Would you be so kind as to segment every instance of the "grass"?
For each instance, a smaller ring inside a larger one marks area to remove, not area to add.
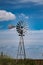
[[[0,57],[0,65],[43,65],[43,60],[39,59],[40,60],[34,59],[35,60],[31,59],[27,59],[23,60],[19,59],[20,60],[9,58]]]

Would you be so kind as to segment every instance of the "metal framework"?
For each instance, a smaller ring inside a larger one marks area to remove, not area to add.
[[[19,32],[19,37],[20,37],[18,49],[17,54],[17,59],[25,59],[26,57],[25,49],[23,36],[25,36],[24,33],[24,28],[23,21],[22,21],[18,22],[18,23],[16,27],[18,34]]]
[[[17,59],[25,59],[26,57],[25,49],[23,36],[20,36],[20,39],[18,48]]]

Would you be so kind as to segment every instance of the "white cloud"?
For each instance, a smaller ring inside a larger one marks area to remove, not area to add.
[[[29,19],[29,16],[28,16],[23,13],[22,12],[19,16],[19,18],[21,18],[24,19],[22,18]]]
[[[13,30],[1,31],[0,32],[0,44],[3,44],[1,45],[5,44],[6,46],[6,44],[11,45],[18,45],[19,41],[19,37],[17,32],[14,28]],[[24,37],[25,45],[43,45],[43,30],[39,30],[41,31],[28,31]]]
[[[43,45],[43,30],[37,30],[35,31],[28,31],[27,36],[26,34],[25,41],[28,41],[27,42],[27,44],[34,45]],[[26,39],[27,39],[27,40],[26,40]]]
[[[43,0],[20,0],[16,1],[12,2],[14,1],[7,1],[7,2],[12,4],[23,3],[30,2],[34,2],[42,4],[43,2]]]
[[[15,14],[11,13],[12,12],[8,12],[5,10],[0,10],[0,21],[5,21],[12,20],[16,18]]]
[[[29,19],[29,17],[27,16],[24,18]]]
[[[20,0],[19,2],[23,3],[30,2],[35,2],[41,4],[43,4],[43,0]]]

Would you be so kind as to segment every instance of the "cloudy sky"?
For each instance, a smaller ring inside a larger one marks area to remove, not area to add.
[[[27,25],[28,28],[27,33],[26,33],[24,38],[26,51],[27,57],[28,58],[39,58],[43,59],[43,0],[3,0],[5,1],[1,0],[0,1],[0,53],[2,51],[6,54],[8,54],[12,56],[13,57],[15,57],[16,54],[15,53],[17,52],[17,48],[19,41],[18,33],[17,33],[16,29],[13,29],[9,30],[8,27],[9,24],[16,25],[19,20],[23,20],[23,21],[28,23],[28,27]]]

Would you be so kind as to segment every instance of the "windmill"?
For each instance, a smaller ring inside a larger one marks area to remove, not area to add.
[[[24,38],[23,38],[25,35],[26,30],[26,26],[25,22],[21,21],[19,21],[16,26],[10,25],[9,24],[8,28],[11,29],[16,27],[16,31],[18,32],[20,38],[18,48],[17,55],[17,59],[26,59],[26,56],[24,43]]]

